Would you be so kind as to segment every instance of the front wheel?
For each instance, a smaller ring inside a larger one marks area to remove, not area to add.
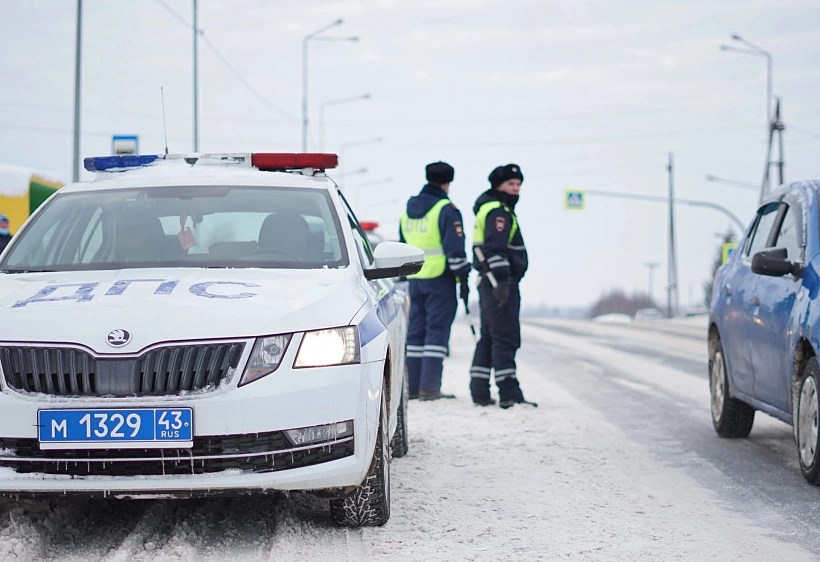
[[[391,442],[392,458],[399,458],[403,457],[408,453],[409,447],[409,442],[407,421],[408,413],[408,381],[406,369],[399,404],[397,410],[397,420],[396,429]]]
[[[711,410],[713,426],[719,436],[727,438],[744,438],[748,436],[754,423],[755,411],[751,406],[739,400],[730,397],[729,392],[728,378],[721,344],[718,340],[710,354],[710,380]]]
[[[365,478],[352,494],[344,498],[330,501],[330,511],[332,519],[337,525],[349,527],[376,526],[383,526],[390,518],[390,441],[387,433],[389,429],[385,396],[386,389],[383,389],[380,410],[380,418],[373,458],[370,469]]]
[[[820,410],[818,400],[818,389],[820,385],[820,369],[816,358],[811,358],[805,367],[798,385],[796,415],[794,420],[801,472],[807,481],[815,485],[820,485],[820,460],[817,455],[820,448],[818,426],[818,411]]]

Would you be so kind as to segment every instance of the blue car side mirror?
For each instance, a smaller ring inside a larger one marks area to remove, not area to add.
[[[772,248],[760,251],[753,255],[751,268],[754,273],[762,275],[773,276],[783,276],[789,274],[797,276],[801,274],[803,269],[801,264],[788,260],[788,253],[786,248]]]

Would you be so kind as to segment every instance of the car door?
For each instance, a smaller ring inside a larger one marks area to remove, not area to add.
[[[406,319],[401,310],[404,297],[395,293],[393,280],[388,279],[367,281],[371,291],[372,304],[377,307],[377,315],[380,321],[385,325],[393,352],[391,356],[392,368],[394,373],[403,371],[406,339]],[[372,247],[366,234],[344,197],[340,192],[341,198],[345,206],[350,227],[353,233],[363,266],[367,269],[374,266],[374,260]],[[395,400],[399,399],[400,385],[394,385],[393,391]]]
[[[791,274],[780,276],[755,275],[756,280],[752,296],[753,318],[749,332],[749,342],[751,353],[751,362],[754,374],[754,397],[785,412],[790,411],[791,376],[790,370],[792,351],[791,347],[792,313],[802,286],[801,279]],[[766,247],[786,248],[789,260],[802,263],[805,249],[804,238],[805,229],[802,202],[798,193],[793,192],[781,203],[773,230]]]
[[[753,298],[756,276],[751,270],[751,255],[766,247],[779,209],[779,203],[763,205],[758,211],[753,225],[744,241],[739,258],[731,261],[725,274],[722,278],[721,286],[715,287],[715,291],[720,291],[722,324],[720,333],[725,358],[732,380],[733,390],[738,391],[748,396],[754,396],[754,372],[751,361],[751,351],[748,338],[750,327],[753,322]]]

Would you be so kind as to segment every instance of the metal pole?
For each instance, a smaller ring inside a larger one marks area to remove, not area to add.
[[[325,108],[327,104],[323,104],[320,106],[319,127],[319,152],[324,152],[324,114]]]
[[[674,204],[683,204],[692,206],[710,208],[723,214],[738,226],[742,233],[745,229],[745,227],[740,219],[725,207],[711,202],[676,198]],[[642,201],[668,203],[668,197],[654,196],[639,194],[612,192],[593,190],[586,190],[586,195],[593,195]]]
[[[308,85],[308,70],[307,66],[308,62],[308,43],[309,35],[303,39],[302,66],[303,66],[302,95],[302,152],[307,152],[308,111],[307,91]]]
[[[780,112],[780,98],[776,99],[775,120],[778,134],[779,146],[779,160],[778,164],[779,172],[779,185],[783,185],[785,183],[784,170],[784,152],[783,135],[784,125],[782,124]]]
[[[74,104],[73,144],[72,182],[79,182],[80,139],[81,72],[82,21],[82,0],[77,0],[76,42],[75,53],[75,81]]]
[[[673,165],[673,155],[670,151],[668,164],[669,184],[669,243],[668,266],[668,308],[667,313],[670,318],[675,317],[677,310],[677,276],[675,246],[674,209]]]
[[[770,123],[772,119],[773,101],[773,58],[770,53],[766,52],[767,62],[767,118]]]
[[[197,4],[198,0],[193,0],[193,115],[193,129],[193,149],[196,154],[199,150],[199,132],[198,81],[198,35],[199,31],[198,26],[198,8]]]

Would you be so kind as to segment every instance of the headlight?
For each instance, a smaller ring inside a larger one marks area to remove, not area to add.
[[[308,332],[304,334],[293,368],[299,368],[329,366],[352,364],[360,362],[360,351],[358,329],[354,326]]]
[[[240,381],[239,386],[253,382],[275,371],[280,364],[293,334],[287,334],[285,335],[280,335],[258,338],[252,352],[244,373]]]

